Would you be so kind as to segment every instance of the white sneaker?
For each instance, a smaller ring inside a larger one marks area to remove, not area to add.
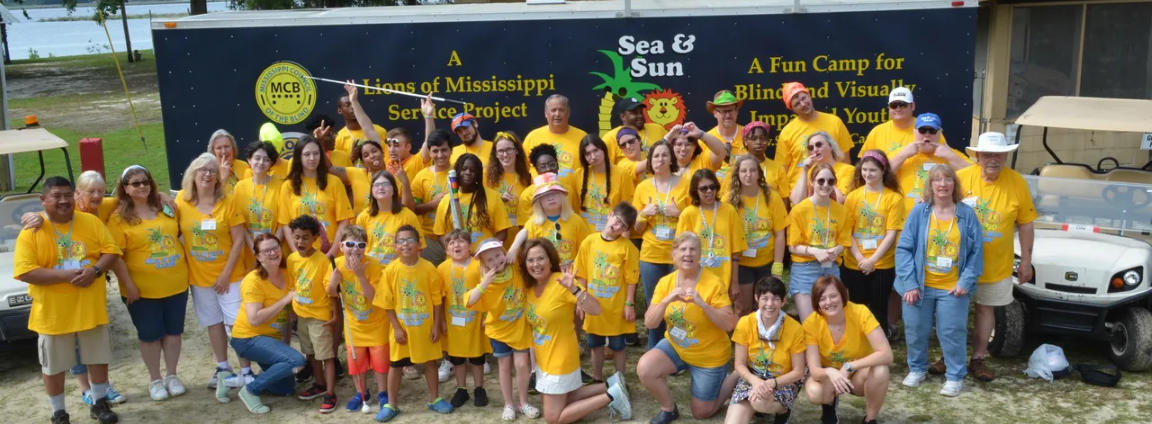
[[[254,379],[254,376],[251,372],[242,376],[238,375],[233,375],[225,379],[225,383],[226,387],[233,388],[238,388],[243,387],[255,380]]]
[[[944,396],[953,397],[959,396],[963,388],[963,381],[946,381],[939,393]]]
[[[617,384],[612,386],[608,390],[608,394],[612,396],[613,400],[609,405],[610,412],[618,414],[622,420],[630,420],[632,417],[632,412],[629,398],[626,391],[622,385]]]
[[[170,375],[165,377],[164,378],[164,383],[166,387],[169,394],[174,397],[182,395],[187,391],[178,376],[174,375]]]
[[[483,374],[487,375],[491,374],[491,369],[489,364],[486,360],[483,366]]]
[[[925,381],[927,377],[927,373],[914,372],[910,372],[903,380],[902,384],[907,387],[913,388],[918,387],[921,382]]]
[[[149,387],[149,393],[152,400],[157,401],[166,400],[169,396],[169,394],[162,379],[158,379],[150,382]]]
[[[608,376],[607,382],[609,387],[613,386],[618,385],[626,392],[627,388],[624,376],[621,372],[618,371],[609,377]]]
[[[443,360],[441,364],[438,369],[438,379],[440,383],[447,382],[451,378],[453,371],[453,366],[448,360]]]

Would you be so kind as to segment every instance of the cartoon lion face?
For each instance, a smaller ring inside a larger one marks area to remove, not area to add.
[[[683,123],[686,115],[686,110],[682,96],[680,94],[673,92],[669,89],[664,90],[649,92],[645,97],[643,102],[646,107],[645,112],[648,121],[654,123],[664,126],[666,130],[678,124]]]

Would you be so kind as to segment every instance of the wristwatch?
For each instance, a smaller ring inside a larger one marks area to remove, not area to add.
[[[92,269],[93,268],[95,272],[95,276],[97,277],[101,277],[103,273],[99,266],[93,265]]]
[[[844,369],[848,372],[851,373],[855,372],[855,370],[851,364],[850,362],[846,362],[842,365],[844,365]]]

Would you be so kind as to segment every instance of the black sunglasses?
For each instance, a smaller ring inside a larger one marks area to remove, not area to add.
[[[890,109],[901,109],[905,108],[909,106],[909,104],[904,102],[893,102],[888,105]]]
[[[557,241],[561,240],[562,239],[561,232],[561,226],[558,221],[554,223],[555,227],[555,237]]]
[[[816,185],[825,186],[825,185],[829,186],[833,186],[836,182],[836,178],[823,179],[825,178],[817,178],[815,181]]]
[[[720,186],[717,184],[710,184],[712,185],[707,185],[701,186],[697,189],[701,192],[713,192],[719,190]]]
[[[934,135],[938,133],[939,130],[929,127],[922,127],[917,130],[920,134],[930,134]]]
[[[132,181],[126,182],[126,185],[130,186],[134,188],[139,188],[145,186],[150,186],[150,180],[135,180],[137,181]]]

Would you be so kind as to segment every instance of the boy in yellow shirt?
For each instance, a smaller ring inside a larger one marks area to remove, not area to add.
[[[590,235],[581,242],[575,262],[577,284],[585,287],[588,293],[597,298],[600,303],[602,311],[599,315],[586,317],[582,326],[587,335],[587,345],[592,352],[594,382],[603,382],[604,348],[606,343],[613,353],[616,373],[611,380],[620,381],[626,368],[625,334],[635,334],[636,313],[634,307],[635,290],[639,279],[639,250],[627,237],[629,230],[634,227],[638,213],[626,200],[616,205],[606,219],[606,226],[600,233]]]
[[[479,284],[479,278],[467,278],[467,276],[478,276],[479,261],[472,262],[470,249],[471,245],[471,234],[461,229],[456,229],[443,236],[440,240],[445,243],[449,259],[437,268],[443,284],[443,292],[446,300],[445,307],[447,314],[446,320],[447,328],[444,349],[453,368],[458,389],[449,402],[455,409],[462,406],[470,399],[466,387],[466,360],[471,366],[475,394],[474,405],[478,407],[488,406],[488,399],[484,384],[483,369],[490,342],[482,327],[483,314],[467,307],[467,292]]]
[[[329,277],[328,292],[330,296],[340,297],[344,307],[344,333],[348,356],[348,372],[355,380],[357,394],[347,403],[347,410],[351,412],[358,410],[368,414],[370,397],[366,391],[366,374],[369,369],[373,370],[378,393],[378,400],[382,409],[387,403],[386,380],[389,373],[389,328],[386,324],[387,314],[383,309],[373,307],[372,300],[375,296],[376,288],[380,287],[382,271],[380,265],[365,254],[367,246],[367,234],[363,227],[349,224],[342,233],[339,247],[344,256],[334,259],[332,272]]]
[[[287,279],[297,287],[292,302],[292,308],[297,317],[297,329],[301,350],[310,365],[315,381],[311,387],[297,395],[302,401],[323,397],[320,412],[327,414],[335,410],[337,399],[334,392],[336,372],[335,367],[334,329],[340,325],[339,302],[331,300],[327,290],[327,278],[332,269],[328,257],[318,253],[313,244],[321,229],[319,221],[309,215],[302,215],[289,223],[291,241],[297,250],[287,257]]]
[[[434,265],[420,257],[420,234],[412,225],[403,225],[396,231],[395,242],[399,258],[385,268],[383,276],[384,285],[373,299],[373,305],[385,310],[391,323],[392,333],[390,355],[392,368],[412,367],[417,364],[424,364],[424,372],[430,400],[427,405],[429,409],[442,414],[453,412],[453,406],[438,395],[438,370],[435,362],[442,357],[443,349],[440,340],[446,329],[443,322],[442,283]],[[388,379],[388,396],[393,402],[382,407],[376,420],[386,423],[399,415],[399,392],[402,375],[394,372]]]

